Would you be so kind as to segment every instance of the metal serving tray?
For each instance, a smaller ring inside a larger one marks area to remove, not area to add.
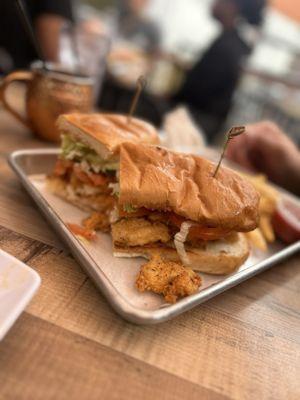
[[[21,180],[25,188],[36,203],[49,222],[69,247],[72,253],[101,291],[115,310],[126,320],[139,324],[156,324],[172,318],[198,305],[267,269],[300,250],[300,241],[287,247],[278,242],[270,246],[268,252],[252,251],[248,260],[240,269],[228,276],[214,276],[202,274],[203,283],[198,293],[183,299],[172,305],[165,303],[161,296],[150,293],[139,293],[134,286],[135,278],[140,266],[146,260],[138,259],[123,259],[113,257],[111,241],[109,235],[98,233],[96,243],[86,243],[81,241],[72,234],[64,224],[68,222],[79,223],[86,214],[74,207],[52,195],[45,187],[45,176],[51,172],[58,153],[57,149],[37,149],[33,150],[17,151],[10,155],[9,163]],[[282,196],[290,198],[300,206],[299,200],[286,192],[282,191]]]

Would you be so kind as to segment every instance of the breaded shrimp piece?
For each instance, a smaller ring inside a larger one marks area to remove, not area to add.
[[[142,266],[136,281],[136,286],[140,292],[151,291],[158,294],[162,294],[167,302],[171,303],[175,303],[178,298],[187,296],[197,292],[201,284],[201,277],[191,269],[182,265],[183,264],[163,260],[157,256]]]

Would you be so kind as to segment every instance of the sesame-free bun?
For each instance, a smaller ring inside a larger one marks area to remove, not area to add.
[[[152,144],[159,144],[159,138],[156,129],[150,124],[140,119],[134,118],[129,119],[127,116],[118,114],[108,114],[104,113],[86,114],[74,113],[72,114],[65,114],[60,116],[57,121],[57,125],[61,133],[67,133],[76,139],[88,145],[92,148],[104,159],[109,158],[118,153],[120,144],[124,142],[131,142],[136,143],[140,142]]]
[[[176,153],[157,146],[138,145],[131,143],[123,143],[120,148],[120,189],[119,206],[129,205],[138,208],[144,207],[151,210],[166,211],[173,212],[189,220],[197,222],[205,227],[218,227],[238,232],[245,232],[253,230],[257,227],[259,216],[258,212],[259,196],[252,184],[230,169],[221,167],[216,177],[212,177],[216,167],[215,164],[199,156]]]
[[[189,261],[189,267],[196,271],[217,275],[230,274],[243,264],[247,259],[249,255],[249,244],[244,234],[239,233],[222,240],[205,242],[200,248],[185,246],[186,251]],[[163,246],[157,246],[154,245],[145,247],[141,246],[126,248],[115,246],[114,251],[114,256],[119,257],[143,257],[149,259],[157,255],[166,260],[177,262],[181,262],[178,254],[175,248]]]

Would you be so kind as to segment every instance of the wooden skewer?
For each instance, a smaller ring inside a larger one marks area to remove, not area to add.
[[[216,177],[221,165],[222,161],[224,157],[228,146],[230,141],[236,137],[240,135],[245,133],[246,129],[244,126],[237,126],[239,127],[235,127],[231,128],[227,135],[227,138],[225,143],[223,149],[219,162],[213,175],[214,179]]]
[[[140,76],[137,81],[137,87],[136,92],[132,101],[130,109],[128,116],[128,121],[130,124],[133,115],[135,111],[141,94],[147,84],[146,78],[144,76]]]

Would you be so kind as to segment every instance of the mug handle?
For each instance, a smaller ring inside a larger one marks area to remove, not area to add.
[[[7,102],[6,97],[6,91],[11,83],[18,81],[25,83],[27,87],[29,83],[33,78],[33,73],[29,71],[15,71],[6,76],[3,80],[0,87],[0,100],[6,110],[10,113],[20,122],[28,128],[32,129],[31,123],[27,118],[23,116],[17,111]]]

